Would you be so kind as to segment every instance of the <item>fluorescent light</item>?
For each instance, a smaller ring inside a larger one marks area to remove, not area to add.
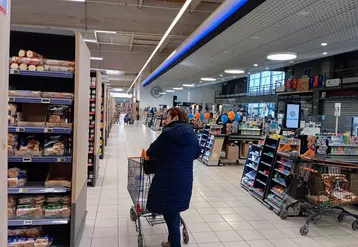
[[[286,52],[282,53],[272,53],[267,55],[267,59],[277,61],[282,61],[291,60],[297,58],[297,54],[292,52]]]
[[[255,67],[256,67],[259,65],[257,64],[252,65]]]
[[[109,75],[120,75],[125,73],[123,71],[115,70],[106,70],[106,73]]]
[[[112,91],[115,91],[120,92],[124,90],[121,88],[113,88]]]
[[[85,2],[87,0],[66,0],[66,1],[79,2]]]
[[[327,46],[328,44],[324,42],[325,43],[321,43],[321,46]]]
[[[266,67],[266,70],[269,70],[269,67]]]
[[[159,92],[160,95],[165,95],[167,93],[163,92]]]
[[[97,43],[97,40],[91,39],[84,39],[84,42],[91,43]]]
[[[118,32],[112,31],[98,30],[93,31],[96,33],[102,33],[111,34],[115,34]]]
[[[162,45],[174,27],[185,12],[188,7],[192,1],[193,0],[186,0],[182,7],[175,18],[174,19],[156,47],[149,58],[140,71],[137,76],[132,83],[127,92],[131,89],[140,76],[159,49]],[[175,54],[174,52],[173,55]]]
[[[193,84],[183,84],[184,87],[195,87],[195,85]]]
[[[101,61],[104,59],[101,57],[90,57],[91,60],[97,60]]]
[[[208,77],[204,77],[200,79],[203,81],[216,81],[216,79],[214,78]]]
[[[222,73],[220,76],[221,77],[223,77]]]
[[[323,52],[323,55],[327,55],[327,52]]]
[[[132,98],[132,94],[122,93],[112,93],[111,91],[110,95],[111,93],[111,96],[115,97],[124,98]]]
[[[177,90],[183,90],[183,88],[181,87],[175,87],[172,89]]]
[[[166,90],[166,92],[172,93],[176,91],[174,90]]]
[[[228,74],[242,74],[246,72],[243,70],[232,69],[228,69],[228,70],[223,71]]]

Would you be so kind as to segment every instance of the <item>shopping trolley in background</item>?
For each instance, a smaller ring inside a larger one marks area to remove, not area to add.
[[[147,210],[146,206],[148,194],[154,175],[154,170],[155,164],[151,161],[145,160],[145,157],[128,157],[128,181],[127,188],[131,198],[133,202],[133,205],[130,210],[130,216],[131,220],[135,222],[136,226],[136,230],[138,233],[138,247],[143,247],[144,243],[141,218],[145,218],[149,225],[152,226],[165,223],[163,216],[151,213]],[[183,240],[185,244],[189,244],[189,236],[188,232],[187,227],[183,219],[180,217],[182,228],[183,226],[182,232]]]
[[[305,223],[300,229],[301,235],[307,235],[309,231],[309,224],[312,222],[317,225],[323,215],[334,214],[338,215],[337,219],[341,223],[347,216],[355,218],[352,224],[352,230],[358,230],[358,214],[350,212],[347,206],[351,205],[358,204],[358,165],[328,161],[321,161],[317,160],[303,160],[296,165],[295,174],[291,176],[287,183],[288,187],[286,193],[286,197],[281,210],[280,215],[282,219],[286,219],[288,215],[288,209],[291,208],[299,207],[300,215],[309,215]],[[296,200],[296,201],[288,205],[286,203],[290,197]]]

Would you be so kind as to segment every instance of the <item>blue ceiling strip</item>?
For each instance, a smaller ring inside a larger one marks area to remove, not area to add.
[[[223,3],[219,9],[203,23],[204,25],[199,27],[198,30],[193,33],[176,51],[172,56],[167,58],[158,68],[143,81],[142,85],[145,86],[151,83],[153,79],[165,70],[185,53],[201,40],[205,37],[216,28],[245,4],[249,0],[228,0],[224,3]],[[211,25],[205,25],[207,23],[211,23]]]

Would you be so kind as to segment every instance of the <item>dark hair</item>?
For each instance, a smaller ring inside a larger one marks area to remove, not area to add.
[[[166,112],[171,116],[172,119],[176,117],[176,116],[178,117],[178,121],[185,122],[187,123],[188,122],[188,118],[184,111],[183,110],[179,108],[173,108],[175,107],[171,108]]]

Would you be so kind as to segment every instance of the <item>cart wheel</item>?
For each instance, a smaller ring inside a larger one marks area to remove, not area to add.
[[[142,237],[141,233],[139,236],[138,234],[138,247],[144,247],[143,235]]]
[[[344,218],[344,214],[339,214],[338,218],[338,222],[343,222]]]
[[[185,244],[188,244],[190,239],[189,236],[188,232],[186,228],[183,228],[182,234],[183,236],[183,240]]]
[[[303,225],[300,229],[300,233],[302,236],[306,236],[307,235],[309,231],[309,227],[307,225]]]
[[[280,212],[280,217],[282,220],[286,220],[288,216],[288,210],[284,209]]]
[[[358,230],[358,220],[357,220],[353,222],[352,225],[352,229],[354,230]]]
[[[136,221],[137,219],[137,214],[134,208],[132,207],[130,210],[130,218],[132,221]]]

